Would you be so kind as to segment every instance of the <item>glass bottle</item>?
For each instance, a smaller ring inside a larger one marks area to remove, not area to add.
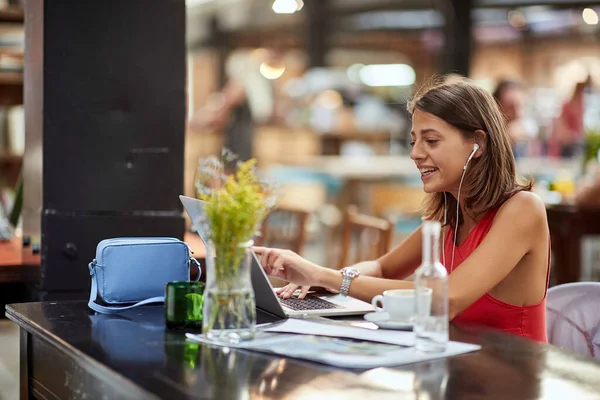
[[[418,351],[433,352],[441,352],[445,350],[448,340],[448,276],[445,268],[440,261],[440,244],[441,224],[436,221],[425,221],[422,226],[422,263],[415,273],[415,296],[416,314],[414,324],[414,329],[416,336],[415,346]]]

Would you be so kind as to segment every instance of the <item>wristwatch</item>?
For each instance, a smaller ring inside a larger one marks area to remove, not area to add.
[[[345,267],[340,270],[343,277],[340,292],[341,295],[346,296],[348,295],[349,290],[352,280],[360,275],[360,271],[358,269],[351,267]]]

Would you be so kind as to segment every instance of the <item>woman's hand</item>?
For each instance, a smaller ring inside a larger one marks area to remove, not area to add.
[[[286,299],[292,297],[295,292],[300,288],[300,294],[298,295],[298,299],[304,299],[309,290],[313,289],[312,290],[317,293],[326,294],[330,293],[333,294],[338,294],[339,291],[329,288],[314,286],[301,286],[291,283],[283,287],[277,289],[276,292],[280,297]]]
[[[294,284],[305,286],[318,285],[320,281],[320,275],[326,269],[307,260],[290,250],[261,247],[253,247],[252,250],[260,257],[260,261],[263,268],[268,275],[282,279]],[[291,293],[297,289],[294,288]]]
[[[292,297],[295,291],[300,287],[300,294],[298,295],[298,299],[304,299],[307,293],[311,286],[301,286],[291,283],[283,287],[279,288],[274,292],[282,298],[286,299]]]

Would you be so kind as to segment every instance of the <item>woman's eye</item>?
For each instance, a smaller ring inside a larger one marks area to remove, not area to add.
[[[412,141],[409,143],[410,147],[414,147],[415,143],[415,141]]]
[[[438,142],[438,140],[437,140],[429,139],[431,140],[426,140],[427,143],[431,145],[432,145]]]

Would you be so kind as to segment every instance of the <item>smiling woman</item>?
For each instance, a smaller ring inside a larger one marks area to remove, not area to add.
[[[496,102],[488,92],[465,79],[427,88],[418,93],[409,105],[412,121],[412,147],[411,156],[420,172],[427,198],[423,208],[423,219],[441,222],[444,228],[443,253],[444,264],[449,274],[449,316],[455,323],[483,325],[540,341],[546,341],[545,304],[549,273],[549,235],[544,204],[536,195],[530,192],[531,182],[519,182],[504,120]],[[263,266],[268,273],[292,282],[281,294],[288,298],[299,284],[321,286],[337,290],[348,287],[348,276],[352,276],[347,294],[367,301],[384,290],[413,287],[413,282],[402,280],[414,272],[421,262],[421,227],[379,260],[365,261],[348,268],[355,271],[336,271],[316,265],[287,250],[258,248]]]

